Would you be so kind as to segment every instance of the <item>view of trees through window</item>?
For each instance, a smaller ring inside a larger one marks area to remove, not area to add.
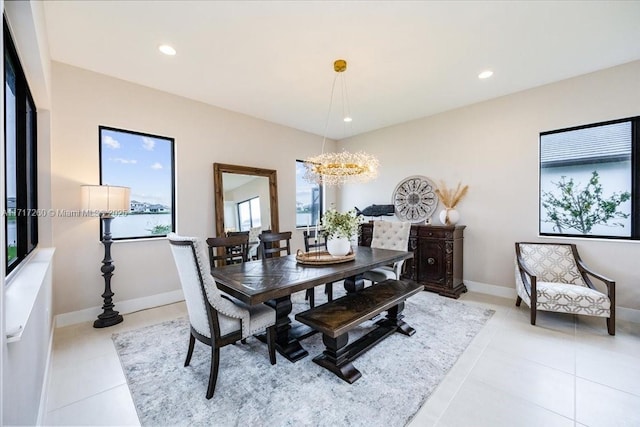
[[[540,234],[545,235],[556,235],[597,237],[638,238],[638,213],[632,208],[637,201],[632,198],[634,177],[639,175],[639,166],[633,164],[634,152],[639,146],[637,133],[633,129],[638,126],[639,117],[612,122],[542,133],[540,139]]]
[[[310,183],[303,179],[305,171],[304,162],[298,159],[296,162],[296,227],[314,226],[320,219],[323,207],[322,203],[322,187],[314,183]]]

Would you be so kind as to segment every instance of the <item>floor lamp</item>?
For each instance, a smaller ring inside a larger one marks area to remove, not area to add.
[[[110,250],[112,242],[110,226],[113,219],[113,212],[128,212],[130,209],[130,188],[126,187],[102,185],[81,185],[82,195],[82,201],[83,209],[92,213],[99,213],[101,219],[103,223],[103,233],[102,242],[105,250],[101,270],[105,283],[104,292],[102,295],[104,302],[103,307],[103,313],[99,315],[93,326],[96,328],[102,328],[111,326],[119,323],[123,321],[123,317],[117,311],[113,310],[114,305],[112,299],[114,294],[111,290],[111,279],[115,267],[112,260]]]

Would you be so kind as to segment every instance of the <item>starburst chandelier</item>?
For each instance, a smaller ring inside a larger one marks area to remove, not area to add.
[[[331,92],[331,99],[324,132],[321,154],[307,158],[304,163],[305,167],[304,179],[313,183],[338,186],[350,182],[366,182],[376,177],[379,163],[374,156],[361,152],[352,153],[347,151],[332,153],[325,153],[324,148],[336,83],[339,77],[341,81],[343,108],[343,121],[350,124],[352,120],[349,113],[348,99],[344,75],[347,65],[345,60],[339,59],[334,62],[335,75]]]

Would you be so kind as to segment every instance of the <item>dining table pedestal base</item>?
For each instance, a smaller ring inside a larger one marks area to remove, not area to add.
[[[300,345],[300,340],[305,338],[317,332],[306,325],[300,325],[292,326],[289,315],[292,310],[292,304],[290,296],[287,296],[267,301],[265,304],[275,309],[276,313],[276,350],[290,362],[296,362],[308,356],[308,352]],[[262,341],[266,343],[266,335],[257,336]]]

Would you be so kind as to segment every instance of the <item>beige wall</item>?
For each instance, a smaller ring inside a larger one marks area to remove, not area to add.
[[[80,185],[99,183],[98,126],[103,125],[175,138],[177,186],[177,231],[183,234],[205,237],[214,236],[213,162],[251,166],[278,170],[280,230],[293,230],[295,223],[295,160],[319,153],[321,146],[321,137],[288,128],[70,66],[53,62],[52,123],[52,209],[80,209]],[[54,313],[59,314],[101,306],[104,283],[99,271],[104,250],[99,240],[99,221],[95,218],[53,218],[53,243],[56,248],[56,260],[54,266]],[[114,242],[112,253],[116,268],[112,282],[117,310],[118,301],[144,297],[180,289],[167,241],[160,239],[151,241]],[[301,231],[294,233],[293,248],[303,248]]]
[[[591,123],[640,115],[640,60],[628,64],[560,82],[354,137],[339,144],[352,151],[363,150],[380,157],[380,177],[373,183],[346,186],[341,192],[340,203],[342,208],[389,203],[395,186],[404,178],[411,175],[424,175],[437,182],[442,179],[451,187],[459,181],[470,186],[469,195],[457,206],[461,216],[460,224],[466,224],[464,248],[464,280],[514,288],[514,241],[551,240],[538,238],[538,136],[540,132]],[[640,242],[608,241],[594,241],[583,239],[560,239],[576,243],[584,260],[597,271],[617,281],[617,305],[640,310]]]

